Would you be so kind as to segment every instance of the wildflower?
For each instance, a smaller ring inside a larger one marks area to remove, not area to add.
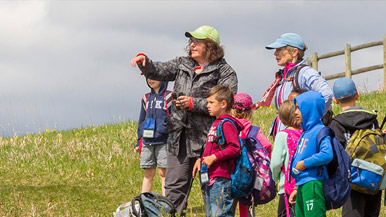
[[[54,129],[51,131],[54,133],[57,131]]]
[[[49,133],[51,131],[48,129],[46,129],[46,133]]]

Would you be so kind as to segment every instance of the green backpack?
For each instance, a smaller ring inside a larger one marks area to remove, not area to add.
[[[386,189],[386,180],[385,176],[386,170],[386,141],[381,130],[386,119],[386,117],[384,118],[381,128],[365,129],[359,129],[354,132],[346,148],[346,151],[350,157],[351,165],[351,169],[352,189],[362,193],[374,195],[380,190]]]

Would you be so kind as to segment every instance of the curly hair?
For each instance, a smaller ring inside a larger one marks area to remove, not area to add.
[[[218,44],[214,41],[208,38],[206,39],[196,39],[201,41],[205,44],[206,48],[206,55],[205,60],[209,63],[213,63],[223,58],[224,56],[224,51],[223,47]],[[189,40],[189,42],[185,49],[187,52],[189,57],[191,57],[190,45],[192,42],[192,40]]]

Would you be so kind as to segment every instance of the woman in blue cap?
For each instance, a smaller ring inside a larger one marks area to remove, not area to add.
[[[309,66],[307,66],[305,60],[303,59],[307,46],[300,35],[293,33],[285,33],[279,37],[276,41],[266,46],[266,49],[270,50],[275,49],[274,55],[279,66],[283,68],[276,72],[276,78],[273,84],[268,89],[260,101],[254,105],[254,109],[263,106],[270,106],[271,102],[274,96],[276,109],[279,109],[280,105],[289,98],[290,94],[294,92],[301,93],[310,90],[316,91],[321,93],[325,101],[325,108],[324,113],[327,118],[326,114],[329,110],[333,94],[332,90],[326,81],[316,70]],[[271,126],[270,133],[274,139],[277,133],[286,128],[277,115]],[[283,212],[285,215],[285,207],[284,192],[278,192],[280,196],[278,211],[280,216]],[[284,182],[284,176],[279,179]]]
[[[163,81],[174,81],[174,92],[176,95],[175,103],[176,109],[170,114],[167,125],[169,131],[168,146],[167,168],[165,184],[166,197],[172,200],[175,205],[178,212],[181,213],[187,206],[187,200],[193,180],[192,172],[195,161],[202,155],[210,126],[216,119],[210,116],[207,107],[206,93],[210,89],[219,84],[230,86],[235,94],[237,91],[237,86],[238,82],[236,73],[231,66],[227,64],[224,58],[224,51],[220,43],[220,39],[219,34],[216,29],[210,26],[201,26],[194,31],[186,32],[185,36],[190,38],[187,48],[188,56],[178,57],[172,60],[165,62],[153,62],[149,57],[144,54],[139,54],[131,60],[131,65],[135,67],[137,65],[147,78]]]
[[[276,73],[276,78],[273,84],[268,89],[260,101],[254,105],[255,109],[262,106],[270,106],[273,95],[275,100],[275,105],[277,109],[280,107],[281,103],[288,99],[291,92],[296,92],[301,93],[309,90],[313,90],[321,93],[325,100],[325,114],[329,109],[333,94],[331,88],[323,77],[314,69],[306,64],[306,61],[303,59],[305,52],[308,48],[300,35],[293,33],[285,33],[279,37],[276,41],[266,46],[266,49],[270,50],[275,49],[274,55],[279,66],[284,67],[277,72]],[[285,128],[277,116],[271,127],[270,134],[271,135],[275,136],[277,132]]]

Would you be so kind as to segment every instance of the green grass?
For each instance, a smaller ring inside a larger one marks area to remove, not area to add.
[[[139,169],[139,155],[133,151],[133,146],[136,141],[136,122],[126,122],[120,124],[69,130],[70,131],[53,132],[9,138],[0,138],[0,216],[110,216],[119,205],[130,200],[140,193],[143,175],[143,170]],[[379,111],[379,122],[386,114],[385,103],[386,99],[386,93],[377,93],[369,95],[361,95],[357,104],[372,110],[375,109]],[[188,216],[204,216],[204,210],[202,198],[197,180],[195,181],[189,199]],[[276,110],[272,108],[261,108],[255,112],[254,124],[260,126],[266,136],[272,120],[276,114]],[[256,207],[256,215],[261,216],[276,216],[278,197],[273,202]],[[160,192],[161,184],[157,176],[154,183],[153,191]],[[328,211],[328,216],[340,216],[340,210]],[[334,106],[334,112],[339,114],[339,106]],[[382,206],[381,216],[386,216],[386,212]]]

